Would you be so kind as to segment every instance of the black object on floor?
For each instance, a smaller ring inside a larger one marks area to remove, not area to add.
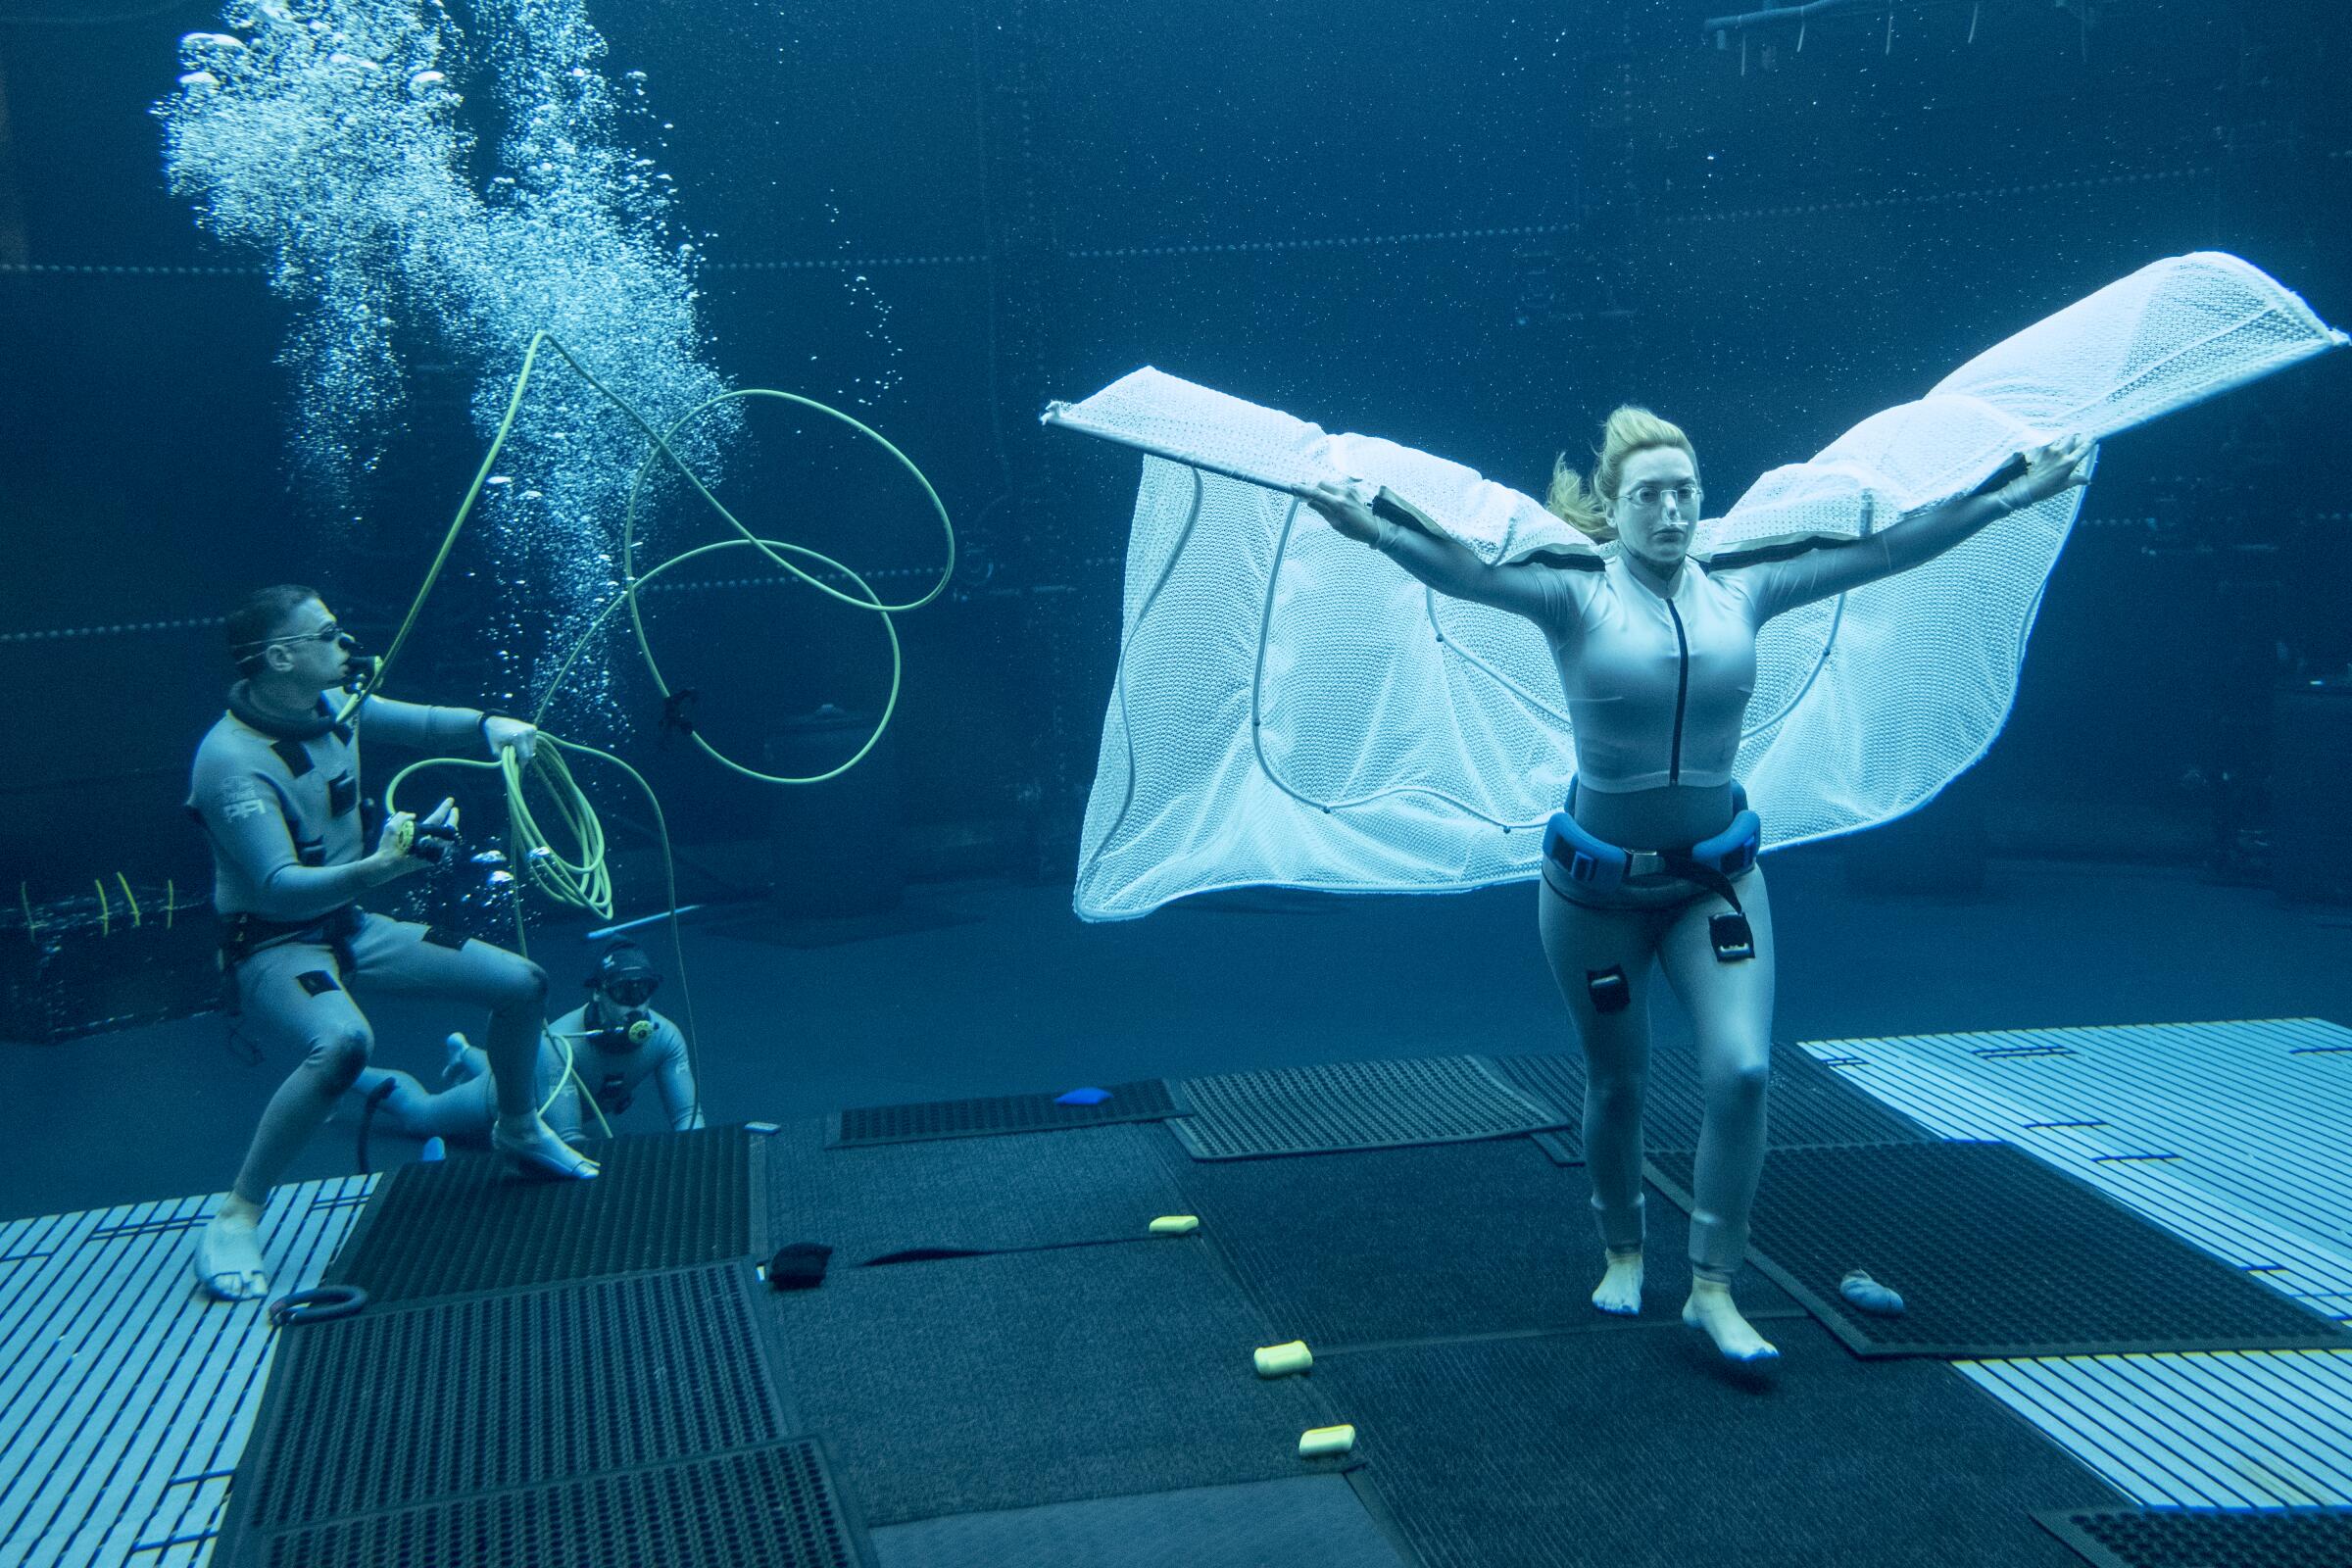
[[[1407,1560],[1383,1533],[1346,1476],[1316,1475],[929,1519],[878,1529],[871,1537],[880,1568],[1000,1568],[1022,1564],[1084,1564],[1091,1568],[1265,1568],[1269,1564],[1313,1564],[1317,1568],[1406,1568]]]
[[[1687,1224],[1671,1202],[1651,1193],[1645,1267],[1646,1319],[1599,1313],[1589,1298],[1605,1265],[1583,1169],[1561,1169],[1524,1138],[1244,1162],[1195,1162],[1177,1155],[1168,1159],[1189,1210],[1201,1216],[1203,1239],[1227,1261],[1281,1339],[1303,1338],[1317,1354],[1339,1347],[1525,1332],[1626,1331],[1676,1313],[1689,1290]],[[1779,1287],[1750,1273],[1740,1282],[1739,1300],[1749,1315],[1803,1311]]]
[[[1347,1459],[1301,1460],[1295,1450],[1300,1432],[1340,1421],[1306,1378],[1259,1379],[1250,1351],[1276,1341],[1197,1236],[867,1269],[836,1270],[822,1290],[760,1298],[780,1329],[788,1379],[807,1429],[828,1434],[838,1476],[873,1526],[1067,1501],[1316,1474],[1345,1466]]]
[[[768,1288],[777,1291],[795,1291],[814,1288],[822,1283],[833,1249],[821,1244],[804,1242],[789,1245],[779,1250],[766,1264]]]
[[[514,1175],[497,1155],[468,1155],[406,1165],[384,1178],[325,1276],[327,1285],[359,1285],[379,1305],[746,1258],[766,1250],[765,1204],[753,1203],[754,1183],[760,1180],[760,1141],[732,1125],[680,1134],[622,1137],[592,1148],[603,1173],[591,1181],[536,1181]]]
[[[1797,1044],[1775,1043],[1772,1054],[1767,1142],[1772,1148],[1937,1141],[1939,1136],[1857,1088]],[[1644,1138],[1650,1150],[1695,1150],[1702,1108],[1695,1051],[1685,1042],[1654,1044],[1644,1102]],[[1558,1133],[1544,1135],[1554,1146],[1546,1152],[1562,1163],[1581,1157],[1581,1124],[1586,1070],[1580,1054],[1539,1054],[1495,1058],[1510,1081],[1559,1106],[1570,1124]]]
[[[1796,1317],[1767,1328],[1783,1358],[1768,1381],[1731,1371],[1697,1332],[1675,1324],[1631,1333],[1526,1338],[1349,1352],[1319,1361],[1311,1376],[1359,1432],[1359,1448],[1406,1539],[1430,1565],[1738,1564],[1740,1568],[1810,1568],[1860,1562],[1875,1568],[2073,1568],[2073,1556],[2032,1519],[2034,1509],[2114,1507],[2124,1500],[2057,1446],[1943,1363],[1859,1361],[1811,1321]]]
[[[2346,1329],[2154,1225],[2075,1177],[2002,1142],[1950,1142],[1773,1150],[1766,1159],[1752,1223],[1750,1262],[1789,1291],[1858,1355],[1986,1358],[2132,1352],[2352,1348]],[[1839,1297],[1840,1278],[1858,1266],[1902,1295],[1908,1309],[1899,1318],[1861,1314]],[[1671,1151],[1651,1156],[1649,1177],[1688,1211],[1693,1155]]]
[[[1054,1130],[1158,1119],[1191,1114],[1191,1108],[1180,1091],[1160,1079],[1110,1086],[1108,1099],[1097,1104],[1058,1104],[1054,1095],[1039,1094],[851,1108],[828,1115],[826,1143],[829,1148]]]
[[[232,1490],[224,1539],[459,1497],[545,1487],[572,1476],[656,1466],[781,1442],[793,1434],[765,1325],[752,1304],[758,1281],[739,1263],[368,1312],[285,1335]],[[563,1562],[569,1558],[522,1551],[524,1561]]]
[[[564,1568],[862,1568],[856,1512],[831,1482],[826,1456],[816,1440],[804,1439],[619,1473],[567,1478],[534,1488],[445,1498],[396,1511],[306,1524],[220,1547],[212,1560],[220,1568],[455,1568],[480,1564],[561,1565]]]
[[[2035,1516],[2044,1526],[2095,1568],[2352,1568],[2352,1507],[2289,1507],[2285,1508],[2180,1508],[2043,1512]]]

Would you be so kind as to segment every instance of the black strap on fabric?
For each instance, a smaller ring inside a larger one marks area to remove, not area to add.
[[[359,786],[355,776],[347,772],[329,781],[328,798],[330,816],[341,817],[355,809],[359,802]]]
[[[1630,984],[1622,965],[1614,965],[1605,970],[1588,971],[1588,993],[1595,1011],[1601,1014],[1612,1014],[1623,1010],[1631,1004]]]
[[[296,976],[296,983],[310,996],[314,997],[342,990],[335,976],[323,970],[304,971]]]
[[[284,764],[293,777],[300,778],[313,770],[314,764],[306,747],[301,741],[292,739],[280,739],[272,742],[270,749]]]
[[[467,934],[437,924],[426,926],[421,938],[423,942],[454,951],[462,950],[468,938]]]
[[[278,922],[244,913],[230,914],[221,918],[220,959],[223,970],[228,972],[256,952],[289,943],[305,943],[329,947],[344,969],[355,966],[351,944],[365,923],[365,912],[356,905],[348,905],[315,920],[300,922]]]
[[[1667,869],[1721,897],[1731,907],[1729,913],[1710,917],[1710,939],[1717,961],[1726,963],[1752,960],[1756,956],[1753,932],[1730,878],[1720,871],[1682,855],[1668,853],[1661,858]]]

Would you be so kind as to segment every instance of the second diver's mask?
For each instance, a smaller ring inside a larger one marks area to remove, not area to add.
[[[660,986],[660,977],[645,965],[642,955],[629,948],[609,954],[590,983],[601,999],[599,1009],[606,1023],[596,1036],[598,1045],[609,1050],[634,1049],[649,1043],[655,1031],[649,1002]]]

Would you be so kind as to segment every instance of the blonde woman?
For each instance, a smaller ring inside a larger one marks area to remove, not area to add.
[[[1607,1269],[1592,1299],[1602,1312],[1638,1314],[1642,1278],[1642,1108],[1649,1044],[1648,1000],[1658,970],[1693,1019],[1704,1101],[1690,1229],[1691,1291],[1681,1315],[1736,1363],[1771,1362],[1779,1353],[1738,1311],[1729,1285],[1746,1250],[1749,1213],[1763,1164],[1774,977],[1773,930],[1764,878],[1754,859],[1761,828],[1731,773],[1756,670],[1755,633],[1774,614],[1885,577],[1940,555],[2005,514],[2084,482],[2089,443],[2078,437],[2022,454],[2024,471],[2001,487],[1912,514],[1865,537],[1703,561],[1689,554],[1702,500],[1694,450],[1682,429],[1641,408],[1612,413],[1589,486],[1560,462],[1547,505],[1605,549],[1491,565],[1450,536],[1376,514],[1360,489],[1321,483],[1296,492],[1344,535],[1372,546],[1435,591],[1529,617],[1550,641],[1572,719],[1578,773],[1545,840],[1540,934],[1589,1062],[1582,1133]]]

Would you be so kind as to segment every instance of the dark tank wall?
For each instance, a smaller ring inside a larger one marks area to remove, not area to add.
[[[1582,455],[1614,403],[1643,401],[1691,430],[1715,506],[2020,326],[2162,254],[2232,249],[2347,318],[2348,24],[2338,8],[2181,0],[1898,6],[1874,12],[1709,34],[1702,5],[1082,5],[1066,0],[864,6],[592,5],[615,71],[646,71],[683,224],[698,238],[711,357],[729,378],[835,402],[893,438],[931,474],[960,526],[957,580],[943,601],[902,620],[907,678],[892,745],[905,834],[927,864],[1066,875],[1114,662],[1132,460],[1037,425],[1037,412],[1147,364],[1324,423],[1395,437],[1537,490],[1556,450]],[[251,258],[213,245],[164,187],[152,104],[172,88],[177,35],[219,21],[195,4],[102,27],[0,23],[0,508],[11,549],[0,586],[0,723],[12,737],[0,860],[35,906],[108,877],[202,886],[206,858],[178,808],[188,757],[226,681],[217,617],[248,585],[307,579],[379,647],[406,607],[481,452],[466,411],[471,373],[417,351],[402,433],[350,510],[301,489],[285,457],[292,383],[274,362],[288,323]],[[2332,360],[2116,442],[2046,601],[2010,730],[1958,793],[2018,849],[2214,856],[2262,823],[2271,690],[2352,662],[2345,581],[2352,368]],[[790,714],[881,702],[888,664],[877,626],[727,555],[646,598],[666,676],[696,690],[708,732],[754,763]],[[824,420],[756,409],[720,491],[746,520],[918,592],[938,551],[927,509],[891,464]],[[645,760],[689,851],[762,841],[774,803],[661,737],[656,693],[619,650],[614,701],[566,719]],[[493,691],[527,581],[503,581],[478,540],[429,604],[398,690],[467,703]],[[755,891],[771,866],[706,853],[711,890]],[[710,519],[670,505],[660,543],[718,537]]]

